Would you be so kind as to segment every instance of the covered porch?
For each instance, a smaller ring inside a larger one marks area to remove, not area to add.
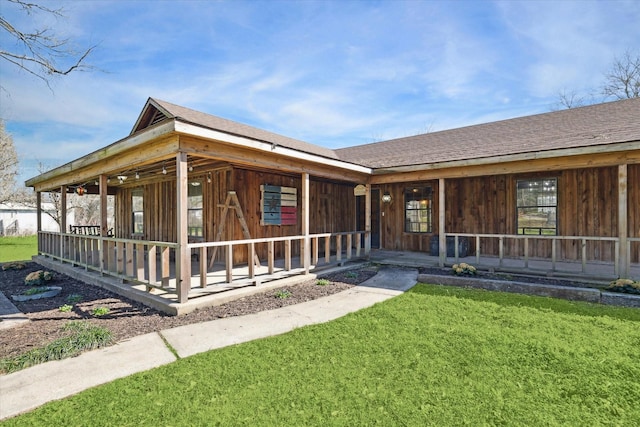
[[[302,236],[188,244],[188,249],[192,254],[186,267],[180,263],[177,245],[173,243],[111,238],[63,233],[39,232],[39,263],[71,276],[82,275],[83,279],[117,285],[116,291],[123,291],[131,298],[154,306],[172,314],[177,310],[184,312],[180,305],[191,301],[191,306],[214,305],[239,294],[243,295],[279,286],[280,280],[294,276],[315,274],[354,261],[366,259],[370,252],[364,244],[368,232],[323,233],[308,236],[310,248],[306,256],[293,256],[291,249],[296,245],[303,248],[306,238]],[[233,263],[233,252],[243,247],[255,255],[250,263]],[[224,261],[211,263],[209,255],[216,247],[224,251]],[[264,245],[269,255],[265,260],[255,259],[256,248]],[[178,273],[182,270],[190,272],[189,281],[180,281]],[[282,246],[285,256],[281,258],[275,258],[277,246]],[[214,300],[206,297],[222,295]],[[180,299],[181,293],[186,293],[186,298]]]

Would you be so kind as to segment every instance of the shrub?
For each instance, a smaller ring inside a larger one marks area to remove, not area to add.
[[[59,310],[61,312],[70,312],[73,308],[73,306],[68,304],[65,304],[61,306],[60,305]]]
[[[640,294],[640,283],[630,279],[617,279],[617,280],[610,282],[608,286],[604,289],[613,292],[627,293],[634,294]]]
[[[39,270],[28,274],[25,278],[25,284],[32,286],[42,285],[49,281],[53,280],[53,273],[47,271]]]
[[[102,307],[97,307],[92,310],[92,315],[98,317],[100,317],[109,314],[110,311],[109,308],[101,306]]]
[[[6,271],[7,270],[20,270],[25,268],[26,266],[24,263],[16,261],[12,262],[9,262],[2,265],[2,270]]]
[[[465,263],[461,263],[459,264],[455,264],[452,266],[452,270],[454,274],[459,275],[474,275],[478,272],[477,271],[475,267],[469,264]]]
[[[79,302],[83,299],[82,295],[74,293],[67,296],[66,301],[70,304],[75,304]]]
[[[50,290],[50,288],[44,287],[33,287],[28,289],[22,294],[25,295],[29,295],[27,296],[34,295],[46,292]]]
[[[321,286],[326,286],[332,284],[330,283],[332,282],[327,279],[319,279],[316,281],[316,285]]]
[[[274,296],[277,298],[282,299],[286,299],[292,296],[292,292],[286,289],[282,289],[277,291]]]

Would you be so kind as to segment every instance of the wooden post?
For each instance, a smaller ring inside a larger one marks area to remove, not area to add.
[[[42,230],[42,209],[41,205],[42,201],[42,192],[36,192],[37,224],[37,236],[38,236],[37,240],[38,244],[37,251],[38,256],[43,250],[42,245],[42,238],[40,233]]]
[[[309,215],[310,217],[309,208],[309,174],[305,172],[302,175],[302,210],[301,214],[302,220],[302,235],[304,236],[303,245],[303,249],[301,255],[303,258],[302,262],[305,274],[309,274],[310,264],[310,257],[311,253],[310,249],[309,224]]]
[[[107,208],[107,198],[108,192],[107,175],[100,175],[99,180],[100,213],[101,232],[100,233],[101,237],[100,242],[100,253],[99,257],[100,261],[100,271],[103,272],[108,269],[108,249],[104,239],[108,234],[107,215],[108,217]]]
[[[628,250],[628,215],[627,174],[627,164],[622,164],[618,166],[618,218],[619,250],[618,258],[619,266],[618,270],[621,278],[628,278],[630,274],[630,268],[627,248]]]
[[[371,185],[366,183],[365,190],[365,249],[365,253],[368,257],[371,251]]]
[[[188,174],[187,153],[179,152],[176,156],[176,168],[177,204],[176,208],[177,216],[177,242],[178,246],[176,256],[176,289],[178,293],[179,302],[182,303],[187,301],[191,283],[191,263],[190,250],[188,246]]]
[[[446,258],[446,238],[445,231],[446,233],[445,224],[446,217],[445,202],[446,204],[445,195],[445,179],[440,177],[438,186],[439,190],[439,256],[439,266],[443,268]]]
[[[64,185],[60,187],[60,210],[60,256],[63,260],[65,257],[65,237],[61,235],[67,232],[67,187]]]
[[[105,238],[108,234],[108,217],[107,200],[108,192],[107,175],[100,175],[99,180],[99,188],[100,210],[100,225],[101,223],[100,231],[101,229],[100,235]]]

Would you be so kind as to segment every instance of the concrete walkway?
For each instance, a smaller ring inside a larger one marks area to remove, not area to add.
[[[326,322],[370,306],[398,295],[416,285],[418,273],[417,269],[406,269],[394,267],[382,267],[377,275],[358,286],[334,295],[295,305],[248,315],[183,326],[135,337],[106,348],[85,353],[77,357],[43,364],[0,377],[0,420],[32,410],[47,402],[64,398],[86,389],[143,371],[174,362],[177,358],[167,345],[175,350],[180,358],[211,350],[270,336],[281,334],[303,326]]]

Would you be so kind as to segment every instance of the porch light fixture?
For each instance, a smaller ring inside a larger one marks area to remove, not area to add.
[[[391,203],[392,199],[392,197],[390,193],[386,192],[382,195],[382,201],[385,203]]]
[[[190,163],[189,166],[188,170],[190,171],[188,172],[192,172],[193,170],[193,163]]]
[[[207,176],[207,182],[210,183],[212,182],[212,176],[210,171]]]
[[[162,174],[165,175],[167,174],[167,171],[165,166],[163,162]]]
[[[196,187],[201,185],[200,181],[192,181],[191,184],[192,186]]]
[[[127,176],[125,175],[121,175],[117,176],[118,179],[120,184],[123,184],[124,182],[127,178]]]
[[[136,170],[135,177],[135,178],[137,181],[140,177],[138,170]]]
[[[76,193],[80,196],[84,195],[85,194],[85,190],[83,186],[78,186],[76,189]]]

